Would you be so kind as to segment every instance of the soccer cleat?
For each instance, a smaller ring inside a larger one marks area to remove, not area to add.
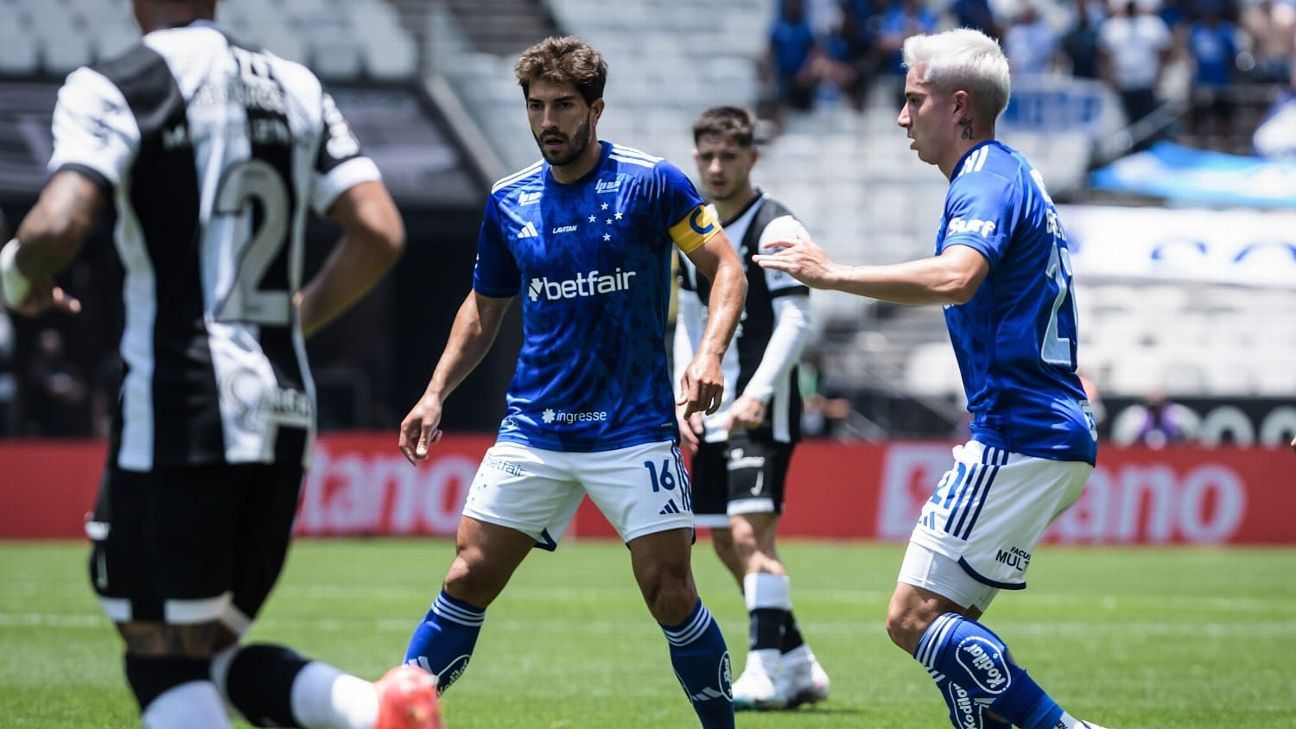
[[[1080,722],[1082,729],[1107,729],[1107,728],[1090,722],[1082,721]]]
[[[403,664],[391,669],[375,684],[379,697],[379,710],[373,729],[443,729],[438,702],[435,676],[418,668]]]
[[[780,693],[778,686],[779,658],[776,650],[768,651],[753,651],[749,653],[746,666],[742,674],[732,684],[734,710],[767,710],[783,708],[787,702],[786,696]]]
[[[807,646],[802,646],[782,656],[778,691],[785,699],[788,708],[794,708],[803,704],[823,702],[829,697],[830,682],[829,677]]]

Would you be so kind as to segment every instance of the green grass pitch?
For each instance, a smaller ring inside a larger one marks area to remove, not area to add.
[[[1044,547],[1033,561],[1029,591],[1001,594],[986,618],[1033,674],[1071,712],[1117,729],[1296,727],[1296,550],[1070,549]],[[665,641],[645,610],[633,583],[624,546],[601,542],[572,542],[552,554],[537,552],[525,563],[502,598],[492,607],[470,669],[442,701],[449,729],[689,728],[696,723],[669,666]],[[117,639],[92,597],[85,574],[83,544],[0,544],[0,725],[7,729],[138,726],[134,705],[122,678]],[[947,727],[944,706],[920,666],[889,644],[882,627],[884,610],[903,549],[900,545],[796,542],[782,548],[793,579],[795,608],[806,635],[834,681],[832,699],[816,708],[738,716],[739,727]],[[369,678],[399,661],[411,628],[424,612],[453,552],[450,542],[421,540],[299,541],[251,639],[280,641]],[[745,651],[746,620],[739,594],[703,541],[694,556],[701,592],[724,629],[739,671]]]

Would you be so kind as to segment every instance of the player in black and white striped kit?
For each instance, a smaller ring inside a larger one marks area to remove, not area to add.
[[[72,261],[98,213],[111,204],[116,210],[115,246],[124,268],[125,327],[119,347],[125,367],[104,478],[87,534],[93,542],[89,573],[100,601],[125,641],[125,672],[147,728],[228,727],[226,700],[257,726],[338,727],[348,729],[437,726],[434,686],[422,672],[396,669],[376,685],[278,646],[239,643],[275,583],[286,556],[299,490],[315,429],[315,397],[303,339],[341,313],[366,292],[397,259],[405,239],[400,217],[378,173],[316,77],[304,67],[231,40],[214,24],[215,0],[134,0],[134,12],[146,36],[123,56],[69,74],[54,111],[52,174],[35,207],[0,254],[5,303],[28,315],[53,307],[75,312],[80,305],[54,285],[52,276]],[[302,285],[303,234],[309,207],[342,224],[344,236],[316,277]]]
[[[711,528],[715,552],[741,585],[750,617],[749,652],[744,672],[732,685],[735,709],[776,709],[827,699],[829,679],[804,641],[792,612],[790,582],[775,546],[778,517],[782,513],[786,478],[794,445],[800,438],[801,401],[795,366],[810,331],[809,289],[789,276],[762,269],[750,261],[766,241],[807,236],[802,225],[784,206],[753,187],[749,176],[757,157],[751,112],[737,107],[716,107],[704,112],[694,125],[695,155],[702,183],[745,267],[748,285],[746,304],[735,338],[724,358],[725,398],[716,414],[679,422],[684,447],[694,450],[692,477],[696,525]],[[690,361],[705,319],[708,285],[686,258],[680,258],[679,275],[681,289],[674,343],[676,368]]]

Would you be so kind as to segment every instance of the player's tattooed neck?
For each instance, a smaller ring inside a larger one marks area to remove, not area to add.
[[[963,127],[961,135],[961,138],[965,140],[970,140],[973,138],[974,120],[969,117],[960,122]]]

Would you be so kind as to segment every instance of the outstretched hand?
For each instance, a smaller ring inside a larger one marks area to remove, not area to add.
[[[808,239],[795,240],[777,240],[769,243],[764,247],[774,253],[753,255],[753,260],[764,268],[787,273],[808,286],[815,288],[831,288],[842,266],[831,259],[823,248]]]

